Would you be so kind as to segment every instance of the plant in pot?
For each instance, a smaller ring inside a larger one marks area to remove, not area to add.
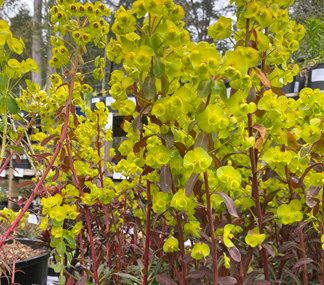
[[[323,64],[324,60],[324,21],[319,19],[309,19],[305,21],[305,26],[306,32],[305,37],[300,44],[300,49],[295,53],[293,57],[295,62],[301,61],[300,78],[295,82],[299,82],[299,86],[296,86],[300,91],[303,86],[307,86],[313,89],[317,89],[324,90],[324,68]]]
[[[0,161],[0,173],[8,168],[10,159],[15,155],[17,163],[21,162],[21,153],[29,154],[27,146],[29,139],[26,132],[36,123],[32,116],[31,120],[27,121],[20,115],[18,105],[23,110],[28,110],[24,101],[16,98],[12,92],[13,87],[20,81],[23,74],[30,71],[38,72],[37,64],[31,59],[20,62],[10,57],[11,53],[21,54],[25,45],[21,39],[14,38],[6,21],[0,19],[0,114],[1,118],[0,125],[1,138]],[[4,207],[1,211],[0,223],[3,233],[10,229],[11,234],[5,237],[1,234],[1,242],[3,245],[0,250],[1,266],[1,284],[12,284],[16,283],[25,284],[46,284],[47,261],[49,253],[36,246],[33,240],[16,238],[17,236],[26,234],[21,232],[25,227],[29,213],[20,208],[16,213]],[[0,176],[1,192],[3,198],[7,197],[6,193],[8,188],[8,183]],[[19,203],[23,203],[23,199]]]
[[[50,10],[56,33],[72,33],[73,42],[69,45],[57,34],[53,39],[54,55],[50,63],[57,68],[69,64],[66,79],[56,74],[52,76],[51,98],[35,87],[28,90],[24,96],[40,97],[52,107],[44,110],[44,128],[30,139],[53,151],[40,151],[36,157],[45,160],[45,167],[30,196],[42,195],[43,216],[40,228],[51,233],[45,240],[52,249],[54,269],[59,275],[59,284],[195,284],[247,284],[296,283],[305,285],[319,282],[324,261],[322,245],[324,229],[322,156],[323,150],[323,94],[311,89],[303,89],[297,101],[282,95],[280,78],[291,79],[292,67],[281,69],[304,35],[304,28],[290,21],[287,10],[290,0],[251,1],[237,0],[237,27],[235,49],[221,56],[213,44],[205,42],[193,43],[184,27],[184,9],[171,1],[137,0],[127,12],[122,5],[115,13],[115,21],[111,28],[116,37],[111,38],[106,48],[107,59],[123,64],[123,69],[112,72],[110,82],[113,108],[125,117],[122,126],[128,138],[118,147],[120,162],[114,167],[105,160],[107,155],[102,149],[103,142],[111,139],[111,131],[106,130],[108,111],[101,101],[95,111],[84,107],[80,92],[91,90],[82,73],[82,56],[91,42],[99,48],[106,46],[108,24],[99,17],[110,15],[106,7],[101,2],[84,4],[61,1]],[[232,18],[220,17],[218,22],[209,27],[208,34],[215,40],[230,38],[232,31]],[[112,168],[126,178],[116,185],[106,175]],[[75,113],[75,106],[85,108],[86,120]],[[232,89],[230,97],[226,96],[224,80],[228,79]],[[11,225],[16,226],[31,201],[31,197],[18,217]],[[79,262],[82,269],[81,273],[74,269]],[[12,227],[2,237],[7,238],[12,231]],[[128,96],[137,98],[135,104]],[[97,66],[93,76],[99,75]],[[145,18],[141,25],[136,20]],[[108,154],[114,156],[114,148]]]

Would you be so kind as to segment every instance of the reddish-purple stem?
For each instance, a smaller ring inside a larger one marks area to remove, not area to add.
[[[218,284],[218,269],[217,250],[217,243],[214,228],[214,223],[213,219],[211,203],[210,196],[210,192],[207,172],[204,172],[204,180],[206,192],[207,211],[208,215],[209,225],[212,242],[212,247],[213,267],[213,278],[214,276],[213,284],[216,285]]]
[[[151,181],[147,180],[147,204],[146,223],[146,237],[145,242],[144,261],[144,268],[143,285],[147,285],[148,283],[148,269],[149,255],[150,235],[150,230],[151,206],[151,199],[150,186],[150,182]]]

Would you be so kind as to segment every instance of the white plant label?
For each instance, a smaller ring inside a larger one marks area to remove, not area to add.
[[[106,126],[105,125],[105,130],[109,130],[111,128],[112,130],[113,126],[113,113],[109,113],[108,118],[108,122]]]
[[[230,87],[226,89],[227,97],[228,98],[230,98],[231,87]]]
[[[0,173],[0,177],[5,177],[6,175],[6,171],[4,170]]]
[[[111,102],[112,104],[115,100],[111,97],[106,97],[106,101],[104,102],[106,102],[106,106],[111,106]]]
[[[324,81],[324,69],[314,69],[313,71],[312,69],[312,74],[311,81],[313,82]]]
[[[297,81],[295,81],[294,89],[294,93],[298,93],[299,91],[299,87],[300,83]]]
[[[14,176],[17,177],[23,177],[24,175],[24,169],[16,168],[15,169],[13,172]]]
[[[114,171],[113,178],[114,179],[125,179],[127,178],[120,173],[118,173]]]
[[[30,213],[28,219],[28,223],[33,224],[38,224],[37,218],[35,214]]]
[[[91,102],[94,103],[99,103],[100,102],[100,98],[92,98]]]

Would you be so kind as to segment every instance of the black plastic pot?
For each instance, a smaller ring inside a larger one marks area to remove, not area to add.
[[[302,77],[296,76],[295,81],[294,87],[294,91],[292,92],[296,93],[299,93],[305,86],[306,79]]]
[[[29,169],[31,169],[31,165],[29,161],[27,160],[29,159],[21,159],[21,162],[19,164],[15,161],[17,160],[13,160],[13,168]]]
[[[284,92],[286,94],[293,93],[294,91],[295,81],[295,77],[293,81],[294,82],[288,83],[281,88],[280,88],[282,92]]]
[[[322,63],[318,65],[314,67],[313,67],[309,70],[308,87],[312,88],[313,89],[317,89],[324,90],[324,63]]]
[[[26,260],[16,262],[15,265],[16,270],[20,270],[15,274],[15,283],[18,283],[22,285],[30,285],[34,284],[41,285],[47,285],[47,279],[48,259],[51,251],[46,250],[40,255],[36,257],[30,258]],[[30,246],[35,249],[42,249],[37,245],[36,245],[34,240],[24,239],[15,239],[23,244]],[[1,285],[9,285],[7,278],[3,277],[1,279]],[[9,240],[4,243],[6,244],[10,244],[14,241]]]

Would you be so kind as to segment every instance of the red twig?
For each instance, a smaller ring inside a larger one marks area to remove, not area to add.
[[[150,235],[150,228],[151,208],[151,200],[150,185],[150,181],[147,180],[147,204],[146,223],[146,237],[145,242],[144,261],[144,268],[143,285],[147,285],[148,283],[148,269],[149,255]]]
[[[210,192],[208,178],[207,172],[208,171],[204,172],[204,178],[206,193],[207,208],[209,224],[210,231],[212,242],[212,246],[213,266],[213,275],[214,277],[213,284],[216,285],[218,284],[218,269],[217,250],[217,244],[215,235],[213,219],[211,203],[210,196]]]
[[[255,201],[256,207],[256,212],[259,226],[259,230],[260,234],[263,234],[263,219],[260,202],[258,184],[257,172],[257,168],[255,152],[253,147],[249,148],[250,153],[250,157],[252,172],[252,195]],[[261,256],[262,254],[264,268],[265,280],[269,281],[270,280],[268,264],[266,248],[262,248],[260,251]],[[253,135],[252,114],[248,114],[248,122],[249,136],[253,138]]]

